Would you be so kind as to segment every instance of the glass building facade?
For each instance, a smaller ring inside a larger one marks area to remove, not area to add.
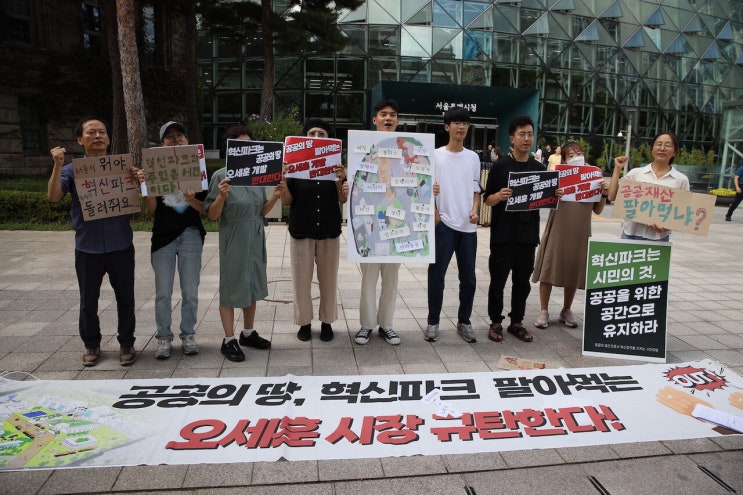
[[[743,99],[743,3],[739,0],[466,0],[367,0],[358,10],[340,13],[339,25],[350,41],[338,54],[322,55],[307,53],[277,56],[275,70],[275,112],[297,106],[301,117],[322,117],[334,123],[339,138],[349,129],[369,128],[372,88],[384,81],[527,89],[538,91],[537,134],[545,142],[556,143],[568,137],[606,144],[618,141],[617,134],[626,128],[629,118],[638,137],[647,138],[667,129],[678,135],[684,147],[719,152],[724,102]],[[214,39],[200,39],[200,65],[204,83],[204,134],[207,147],[216,147],[225,126],[258,113],[262,78],[260,35],[240,47],[225,45]],[[274,9],[281,10],[286,2],[274,1]]]

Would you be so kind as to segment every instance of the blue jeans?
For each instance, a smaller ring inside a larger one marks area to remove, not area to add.
[[[428,266],[428,313],[427,324],[432,325],[439,325],[445,285],[445,277],[452,255],[456,254],[459,277],[459,298],[458,323],[470,324],[476,285],[475,267],[477,244],[477,233],[461,232],[450,228],[440,221],[436,228],[436,262]]]
[[[151,261],[154,272],[156,294],[155,305],[156,335],[158,339],[173,340],[173,334],[171,330],[172,297],[176,264],[176,259],[182,296],[181,311],[180,338],[194,334],[197,318],[198,298],[203,244],[199,230],[194,227],[188,227],[174,241],[151,254]]]

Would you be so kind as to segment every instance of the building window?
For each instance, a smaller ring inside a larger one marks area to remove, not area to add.
[[[0,40],[7,42],[16,42],[32,44],[32,24],[31,2],[24,0],[0,0]]]
[[[82,12],[83,46],[93,54],[99,56],[102,52],[102,13],[98,1],[92,0],[81,2]]]

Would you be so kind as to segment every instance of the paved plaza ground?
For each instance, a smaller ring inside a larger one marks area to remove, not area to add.
[[[487,309],[489,228],[478,228],[477,288],[472,323],[479,336],[477,343],[466,343],[455,333],[458,282],[455,260],[448,271],[439,341],[431,344],[423,340],[427,311],[425,264],[401,267],[395,327],[403,342],[394,348],[375,335],[365,347],[354,344],[353,337],[359,326],[360,269],[346,260],[345,234],[342,243],[338,293],[339,320],[333,324],[337,338],[327,343],[319,341],[319,322],[313,322],[313,341],[301,343],[296,337],[297,326],[292,322],[291,273],[287,227],[281,222],[272,222],[267,229],[269,299],[258,304],[256,329],[273,342],[271,351],[247,350],[247,361],[238,364],[224,359],[219,349],[223,334],[218,313],[218,233],[208,233],[204,247],[197,336],[202,352],[195,356],[182,356],[177,338],[170,360],[154,359],[154,283],[149,259],[150,233],[135,232],[136,261],[137,349],[143,351],[134,366],[119,367],[115,302],[111,288],[105,280],[101,298],[101,318],[104,336],[102,361],[94,368],[82,368],[83,347],[78,335],[78,289],[73,266],[74,232],[0,231],[0,371],[16,371],[14,379],[97,380],[155,378],[308,375],[409,374],[494,371],[502,354],[537,360],[568,368],[638,364],[634,361],[581,356],[581,329],[567,329],[556,321],[562,299],[562,289],[552,291],[550,328],[542,330],[532,327],[539,310],[538,287],[533,284],[524,324],[535,334],[533,343],[522,343],[508,333],[501,345],[487,340]],[[724,484],[743,494],[743,434],[717,438],[464,455],[436,455],[396,458],[177,466],[141,466],[0,473],[0,494],[121,493],[270,494],[506,494],[533,493],[570,494],[698,494],[729,493]],[[743,376],[742,263],[743,211],[725,223],[723,207],[716,207],[708,238],[674,233],[668,311],[668,363],[710,358]],[[610,206],[593,222],[595,237],[618,238],[621,221],[612,218]],[[583,313],[583,291],[579,291],[573,308],[580,321]],[[173,327],[178,328],[179,312],[176,308]],[[175,287],[174,304],[179,303],[179,289]],[[718,477],[722,484],[705,473],[705,469]]]

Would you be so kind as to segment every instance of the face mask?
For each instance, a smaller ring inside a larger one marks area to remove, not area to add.
[[[585,161],[584,156],[575,156],[567,161],[567,165],[576,166],[581,166],[585,165]]]

